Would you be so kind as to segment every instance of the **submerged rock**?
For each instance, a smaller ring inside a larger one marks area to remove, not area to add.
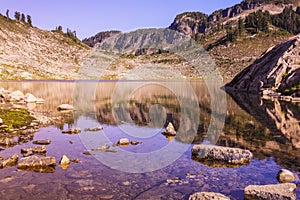
[[[296,180],[297,176],[292,172],[288,170],[284,169],[282,169],[278,172],[277,176],[277,180],[281,183],[290,183]]]
[[[131,144],[131,145],[135,146],[141,144],[142,144],[142,142],[134,141],[134,140],[130,142]]]
[[[192,156],[202,161],[220,162],[232,164],[236,165],[237,164],[245,164],[250,162],[253,157],[253,154],[248,150],[246,150],[238,148],[233,148],[217,146],[207,145],[202,144],[200,145],[194,145],[192,149]]]
[[[62,131],[62,133],[67,134],[77,134],[81,133],[81,129],[79,128],[73,128],[66,130]]]
[[[74,107],[71,105],[67,104],[63,104],[59,106],[58,107],[59,112],[60,111],[69,110],[74,110]]]
[[[101,126],[97,126],[99,127],[88,128],[84,129],[84,131],[89,132],[95,132],[103,130],[103,127]]]
[[[196,192],[198,193],[193,193],[195,194],[190,195],[189,200],[230,200],[230,198],[223,195],[223,194],[211,192]]]
[[[166,128],[166,131],[161,134],[165,135],[170,136],[175,136],[177,134],[174,127],[172,123],[170,122]]]
[[[0,164],[0,168],[5,168],[9,167],[14,166],[17,164],[18,160],[18,155],[16,154],[6,159],[1,161]]]
[[[18,169],[34,171],[39,172],[53,172],[55,171],[56,163],[56,159],[53,157],[42,157],[40,158],[36,156],[31,156],[23,158],[18,162]]]
[[[27,148],[23,148],[22,147],[21,152],[24,157],[32,156],[30,155],[38,154],[45,155],[47,150],[46,151],[46,146],[44,145],[42,146],[38,146]]]
[[[291,183],[283,183],[285,184],[265,185],[251,185],[245,188],[244,193],[245,200],[251,200],[255,199],[264,200],[291,200],[296,200],[296,185]]]
[[[33,144],[42,145],[47,145],[51,144],[51,140],[47,140],[49,139],[45,140],[37,140],[32,142]]]

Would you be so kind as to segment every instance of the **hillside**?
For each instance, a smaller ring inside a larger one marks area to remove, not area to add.
[[[249,0],[225,9],[218,10],[209,15],[198,12],[187,12],[177,15],[174,21],[169,28],[191,36],[204,47],[215,61],[223,77],[226,82],[230,80],[242,70],[253,63],[254,60],[262,55],[267,50],[271,47],[279,44],[294,35],[299,33],[300,21],[300,9],[296,7],[300,5],[298,1],[292,1]],[[253,19],[258,19],[255,23]]]
[[[76,73],[80,65],[80,63],[90,50],[90,48],[74,37],[70,37],[60,31],[48,31],[42,30],[20,21],[12,20],[0,15],[0,79],[4,80],[11,79],[16,79],[20,80],[25,79],[73,79],[77,76]]]

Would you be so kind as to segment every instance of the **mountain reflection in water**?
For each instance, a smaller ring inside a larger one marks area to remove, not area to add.
[[[51,127],[37,134],[41,137],[43,133],[54,141],[49,148],[49,152],[55,155],[64,151],[70,140],[77,144],[71,148],[69,154],[78,157],[83,160],[82,164],[72,165],[65,171],[58,170],[53,174],[37,180],[41,181],[60,180],[61,192],[66,188],[73,195],[99,195],[99,191],[90,190],[88,194],[76,189],[78,180],[77,173],[94,174],[94,179],[89,175],[88,181],[99,181],[99,188],[105,188],[103,197],[108,197],[113,191],[126,198],[138,198],[159,197],[162,193],[173,199],[187,198],[189,194],[198,191],[212,191],[221,192],[230,196],[234,199],[241,199],[243,188],[249,184],[257,184],[276,183],[275,175],[280,168],[287,168],[299,173],[300,169],[300,104],[274,100],[264,100],[257,96],[249,94],[228,94],[226,101],[219,99],[220,105],[226,108],[225,124],[216,145],[244,148],[253,152],[255,159],[247,166],[243,166],[236,169],[212,164],[207,166],[191,160],[191,154],[190,149],[179,159],[167,168],[150,173],[130,175],[99,166],[92,158],[81,156],[85,148],[79,145],[80,139],[75,136],[61,136],[59,129],[84,125],[102,125],[113,142],[117,141],[122,134],[116,127],[130,125],[134,126],[142,132],[147,129],[161,130],[171,121],[174,125],[176,130],[180,130],[178,136],[168,140],[188,145],[190,143],[197,144],[202,142],[209,133],[208,132],[212,116],[211,94],[203,81],[194,81],[188,82],[196,95],[185,94],[185,88],[180,88],[180,82],[168,83],[175,85],[182,96],[178,97],[172,90],[160,84],[149,82],[131,92],[129,101],[123,101],[121,97],[112,102],[112,98],[117,84],[126,84],[126,82],[84,82],[80,85],[76,82],[52,82],[1,82],[0,86],[11,91],[20,90],[25,93],[29,92],[38,97],[45,99],[45,105],[36,105],[30,108],[35,111],[39,111],[51,116],[63,115],[57,111],[57,107],[62,103],[74,104],[76,109],[73,114],[65,114],[66,121],[62,124],[56,124],[57,128]],[[142,150],[151,151],[170,142],[160,134],[153,139],[157,144],[148,144],[148,140],[141,138],[142,144],[135,147],[125,147],[129,151],[138,152]],[[173,178],[177,176],[190,182],[188,186],[169,187],[164,184],[167,178]],[[14,187],[3,182],[3,191],[6,187],[13,189],[19,188],[23,178],[16,175],[19,182]],[[90,93],[84,89],[88,90],[90,85],[94,96],[87,97],[88,101],[78,101],[78,97],[84,97]],[[127,189],[122,185],[125,180],[137,183],[140,188],[135,188],[134,184]],[[189,179],[186,173],[197,173],[196,179]],[[184,102],[186,109],[183,113],[180,102]],[[3,151],[1,156],[6,155],[5,151],[12,152],[12,150],[8,149]],[[193,110],[193,105],[196,101],[198,108]],[[7,191],[13,198],[15,193]],[[26,140],[21,146],[28,145]],[[199,123],[195,123],[194,119],[198,119]],[[10,169],[6,169],[5,173],[8,173]],[[259,172],[260,176],[254,176]],[[43,184],[39,190],[43,190]],[[134,84],[139,85],[139,81]],[[60,145],[55,146],[55,142]],[[219,172],[217,167],[221,167]],[[144,183],[145,178],[148,182]]]

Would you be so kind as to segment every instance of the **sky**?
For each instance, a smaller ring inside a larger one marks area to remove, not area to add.
[[[173,21],[176,15],[188,11],[197,11],[209,14],[216,10],[228,7],[241,2],[241,0],[156,0],[0,0],[0,11],[4,16],[8,8],[10,11],[10,17],[13,18],[15,10],[32,16],[33,25],[42,29],[51,30],[55,29],[58,25],[62,26],[64,31],[68,28],[77,32],[77,36],[81,39],[92,36],[101,31],[114,30],[119,30],[126,32],[142,28],[155,28],[168,27]]]

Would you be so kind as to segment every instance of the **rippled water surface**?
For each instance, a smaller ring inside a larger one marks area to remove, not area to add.
[[[255,158],[247,165],[231,167],[220,165],[208,165],[192,160],[191,155],[191,149],[194,144],[202,143],[217,127],[211,127],[213,115],[222,121],[222,114],[218,115],[219,110],[213,110],[212,98],[215,94],[201,81],[188,82],[188,88],[185,83],[125,82],[3,82],[0,86],[11,91],[20,90],[25,93],[29,92],[38,97],[45,99],[45,105],[29,105],[30,110],[41,112],[49,116],[61,116],[65,118],[64,123],[57,123],[53,126],[42,128],[34,136],[33,140],[4,150],[0,152],[0,157],[7,157],[17,152],[21,158],[20,148],[34,146],[31,141],[41,139],[49,139],[53,142],[47,146],[47,156],[54,156],[57,160],[57,165],[54,173],[39,173],[28,171],[20,171],[13,167],[0,170],[1,198],[8,199],[31,199],[35,198],[52,199],[187,199],[190,194],[200,191],[209,191],[222,193],[234,199],[243,199],[243,189],[250,184],[277,184],[276,175],[281,168],[287,168],[298,174],[300,170],[300,104],[274,100],[264,100],[259,97],[246,94],[236,94],[226,95],[226,99],[220,99],[217,108],[223,106],[225,111],[224,122],[218,135],[212,134],[218,145],[247,149],[253,152]],[[168,122],[172,122],[179,132],[176,137],[168,138],[161,134]],[[62,169],[58,163],[63,154],[72,159],[80,159],[80,163],[71,163],[67,169]],[[64,103],[73,104],[76,109],[73,113],[61,113],[56,110],[58,106]],[[138,145],[120,146],[113,146],[121,138],[125,137],[142,143]],[[62,130],[78,126],[82,131],[80,135],[72,135],[62,134]],[[83,131],[85,128],[92,128],[101,125],[104,131],[92,132]],[[95,151],[105,145],[110,146],[111,152]],[[82,154],[88,151],[93,155]],[[300,192],[297,187],[297,196]],[[188,90],[192,88],[193,94]]]

